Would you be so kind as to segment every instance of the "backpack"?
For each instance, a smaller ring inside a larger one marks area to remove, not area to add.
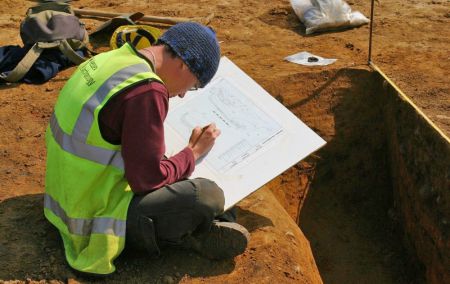
[[[60,2],[49,2],[47,3],[42,3],[34,7],[29,8],[23,21],[20,26],[20,36],[25,46],[32,46],[27,53],[13,70],[6,75],[1,73],[0,78],[9,82],[17,82],[22,79],[43,51],[44,49],[57,48],[72,62],[77,65],[87,60],[75,52],[75,50],[86,49],[89,41],[89,37],[84,25],[75,15],[69,4]]]

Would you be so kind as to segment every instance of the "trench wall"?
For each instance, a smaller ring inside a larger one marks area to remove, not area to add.
[[[450,163],[450,144],[446,138],[435,129],[418,112],[399,92],[379,75],[378,79],[383,82],[380,91],[385,107],[384,114],[392,180],[395,215],[404,230],[404,240],[415,252],[425,268],[426,279],[428,283],[450,283]]]
[[[304,167],[300,163],[294,171],[306,181],[312,181],[311,188],[307,182],[293,185],[292,174],[288,171],[268,185],[293,218],[300,215],[300,225],[312,244],[315,258],[324,281],[359,279],[367,267],[363,264],[356,264],[351,260],[360,259],[374,263],[364,277],[374,280],[398,279],[397,283],[421,282],[434,283],[450,283],[450,226],[450,142],[435,129],[398,90],[391,86],[379,73],[365,69],[341,69],[337,70],[296,74],[280,79],[284,88],[279,99],[302,120],[328,141],[327,145],[315,154],[320,159],[313,159],[314,175],[308,175],[302,171]],[[297,207],[289,203],[291,186],[302,190],[301,201]],[[402,239],[406,249],[397,248],[397,237]],[[390,270],[397,270],[395,276],[383,275],[380,271],[388,274]],[[370,240],[368,247],[359,239]],[[332,250],[322,248],[330,244],[334,246]],[[272,87],[271,93],[277,94],[277,87]],[[352,264],[352,274],[347,270]],[[341,218],[350,216],[348,220]]]
[[[298,112],[305,122],[327,140],[327,144],[315,154],[315,174],[301,212],[299,224],[312,245],[314,255],[324,283],[411,283],[412,279],[416,278],[403,248],[399,234],[388,216],[393,204],[393,199],[386,137],[385,124],[383,120],[384,106],[377,91],[379,83],[376,74],[368,69],[342,69],[316,73],[317,84],[300,83],[302,87],[312,86],[312,90],[308,100]]]

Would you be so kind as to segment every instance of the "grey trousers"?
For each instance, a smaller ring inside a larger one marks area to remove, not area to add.
[[[183,180],[170,185],[167,185],[159,189],[144,195],[135,195],[132,200],[128,210],[127,223],[127,227],[126,246],[138,249],[145,249],[151,254],[159,255],[161,247],[168,246],[182,246],[184,238],[191,234],[208,230],[215,219],[226,221],[234,222],[236,218],[233,210],[223,213],[224,205],[224,196],[223,192],[214,182],[207,179],[197,178],[198,179]]]

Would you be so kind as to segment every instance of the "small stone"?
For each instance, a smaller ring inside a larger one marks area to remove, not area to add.
[[[172,276],[166,275],[162,278],[162,283],[167,284],[171,284],[175,283],[175,279]]]
[[[390,208],[387,213],[388,217],[393,221],[397,221],[398,217],[397,219],[397,215],[394,209],[395,208]]]
[[[268,13],[271,15],[288,15],[288,11],[284,10],[286,9],[280,8],[274,8]]]
[[[292,277],[289,272],[285,271],[283,272],[286,278],[287,276],[288,278]]]
[[[67,284],[79,284],[81,283],[76,280],[72,278],[70,278],[67,280]]]
[[[435,200],[436,204],[440,204],[441,202],[441,197],[442,196],[438,195]]]
[[[295,235],[290,231],[287,231],[285,234],[286,236],[292,239],[295,239]]]
[[[294,268],[294,272],[297,274],[302,274],[302,273],[301,269],[299,265],[296,265]]]

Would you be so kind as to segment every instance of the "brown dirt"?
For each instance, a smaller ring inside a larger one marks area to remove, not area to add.
[[[383,130],[376,118],[383,106],[374,98],[372,79],[367,67],[368,26],[310,36],[304,36],[304,29],[290,8],[288,1],[240,1],[236,0],[220,1],[157,1],[82,0],[73,2],[72,6],[122,12],[141,11],[150,15],[193,17],[215,15],[211,25],[215,28],[222,43],[222,53],[231,59],[275,97],[329,142],[328,146],[304,163],[299,164],[268,184],[294,220],[306,194],[307,183],[313,183],[301,215],[301,226],[311,243],[321,275],[325,283],[402,283],[422,281],[421,268],[417,269],[401,246],[389,211],[391,204],[386,160],[377,158],[384,153]],[[56,282],[77,278],[66,266],[55,230],[45,222],[41,213],[45,166],[44,132],[59,90],[73,72],[72,68],[62,72],[51,81],[39,86],[22,84],[0,87],[0,125],[3,130],[0,139],[0,203],[0,280],[51,279]],[[446,1],[409,0],[375,1],[373,60],[446,134],[450,135],[448,47],[450,35],[450,3]],[[161,259],[147,269],[145,257],[125,255],[119,259],[119,274],[114,278],[116,282],[162,282],[164,275],[172,275],[173,281],[201,281],[212,275],[231,274],[236,266],[234,262],[211,264],[200,258],[189,265],[182,261],[193,256],[174,253],[178,260],[166,267],[168,259]],[[31,1],[3,0],[0,9],[1,45],[21,44],[18,32],[20,21]],[[314,68],[301,66],[283,61],[284,57],[305,50],[327,58],[338,58],[337,63],[324,67]],[[369,16],[370,1],[350,0],[351,7]],[[291,271],[285,271],[284,278],[276,278],[279,283],[296,282]],[[87,28],[91,30],[100,24],[98,20],[86,19]],[[277,259],[283,252],[269,251],[270,258]],[[94,42],[94,47],[104,50],[105,42]],[[356,187],[362,190],[356,195],[350,190]],[[139,278],[146,269],[153,273]],[[241,210],[243,221],[250,215]],[[234,277],[235,284],[244,280]],[[272,275],[266,275],[268,283]]]

